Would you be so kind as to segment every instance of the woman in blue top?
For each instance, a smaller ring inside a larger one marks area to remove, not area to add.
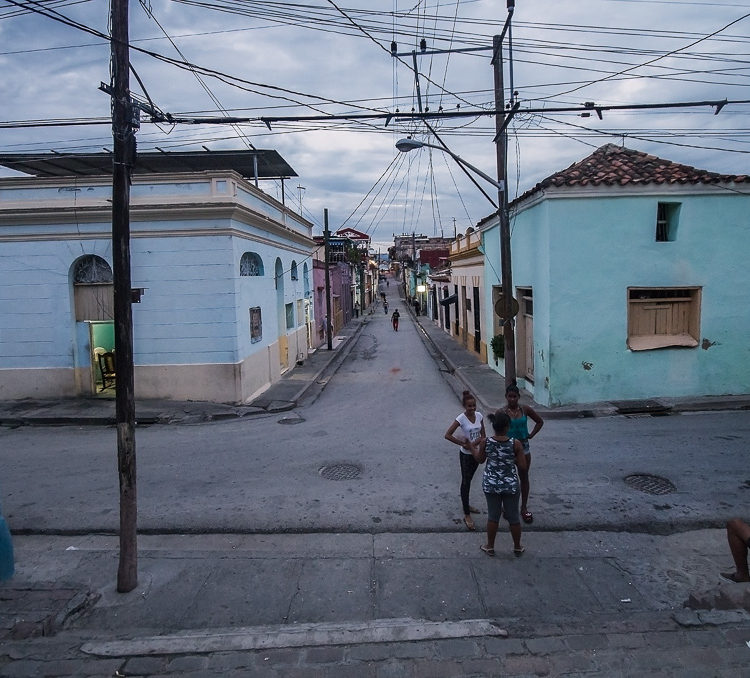
[[[543,419],[531,407],[519,405],[520,392],[515,380],[506,387],[506,400],[507,404],[503,411],[510,417],[511,422],[508,436],[521,441],[526,459],[526,468],[520,472],[521,492],[521,516],[524,522],[532,523],[533,515],[527,508],[527,504],[530,490],[529,473],[531,462],[530,446],[528,441],[540,431],[544,423]],[[528,427],[528,418],[535,423],[533,430],[529,434]]]
[[[479,548],[489,556],[495,556],[494,543],[498,529],[500,516],[503,514],[508,523],[514,546],[513,553],[519,557],[524,551],[521,541],[521,528],[519,512],[520,485],[517,470],[526,470],[526,460],[521,442],[508,437],[510,419],[505,412],[499,410],[493,414],[488,415],[488,420],[492,423],[494,435],[481,441],[474,456],[478,463],[486,462],[482,487],[485,494],[488,509],[487,532],[487,542]]]

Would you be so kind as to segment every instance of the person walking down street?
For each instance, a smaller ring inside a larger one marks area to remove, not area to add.
[[[388,310],[388,302],[385,300],[383,300],[384,315],[385,313],[387,316]]]
[[[355,302],[354,306],[354,310],[355,318],[359,317],[360,309],[360,307],[359,302]]]
[[[726,530],[729,546],[735,565],[735,572],[720,573],[723,578],[736,583],[746,582],[750,582],[750,572],[748,568],[748,552],[750,549],[750,526],[738,518],[734,518],[727,523]]]
[[[0,506],[0,581],[10,579],[14,573],[14,559],[12,539],[9,528],[2,514],[2,510]]]
[[[468,390],[464,390],[462,396],[464,411],[457,416],[444,435],[445,439],[459,446],[459,457],[461,477],[460,492],[464,515],[464,524],[468,530],[475,531],[475,526],[471,514],[476,514],[480,511],[469,504],[469,499],[471,482],[479,464],[474,456],[478,449],[479,441],[486,436],[482,414],[477,411],[476,399]]]
[[[520,392],[515,379],[506,387],[506,406],[504,410],[511,420],[510,428],[508,433],[509,437],[519,440],[522,444],[526,459],[526,464],[523,470],[519,469],[521,488],[521,503],[520,510],[523,521],[527,523],[533,523],[533,515],[527,508],[530,489],[529,472],[531,464],[531,457],[529,440],[537,435],[544,423],[542,417],[537,414],[533,408],[519,404]],[[528,418],[534,422],[534,427],[530,434],[528,430]]]
[[[488,556],[495,556],[494,546],[501,514],[508,523],[513,542],[513,554],[520,557],[525,550],[521,543],[522,532],[519,511],[520,487],[518,472],[526,469],[526,456],[520,441],[509,437],[510,418],[502,409],[487,416],[493,427],[493,435],[481,441],[474,456],[478,463],[486,462],[482,486],[486,498],[488,514],[487,525],[487,542],[479,547]]]
[[[400,314],[399,313],[398,309],[395,309],[391,317],[393,329],[394,331],[398,331]]]

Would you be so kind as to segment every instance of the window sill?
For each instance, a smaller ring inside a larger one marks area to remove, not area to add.
[[[646,335],[633,337],[629,337],[627,344],[629,349],[633,351],[637,351],[657,349],[673,347],[697,347],[699,341],[690,335],[682,334],[680,335]]]

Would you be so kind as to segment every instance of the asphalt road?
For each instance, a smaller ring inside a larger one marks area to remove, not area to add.
[[[240,420],[190,425],[145,427],[137,430],[139,528],[146,532],[442,532],[462,530],[457,450],[442,435],[461,407],[423,343],[413,322],[393,295],[390,310],[402,309],[401,331],[393,333],[388,316],[380,312],[371,316],[347,359],[315,400],[292,412]],[[722,525],[732,514],[746,515],[750,496],[750,474],[745,447],[750,434],[750,411],[656,417],[617,417],[549,421],[532,444],[532,529],[551,531],[596,529],[664,533]],[[14,531],[77,533],[116,531],[119,520],[115,428],[66,427],[0,429],[0,459],[4,512]],[[663,495],[649,494],[626,485],[625,478],[633,474],[654,474],[670,481],[675,490]],[[473,484],[472,504],[483,508],[479,474]],[[324,468],[336,475],[355,473],[355,478],[331,480],[320,473]]]

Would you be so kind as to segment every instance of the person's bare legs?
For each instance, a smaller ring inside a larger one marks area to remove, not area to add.
[[[521,489],[521,501],[520,510],[522,517],[528,513],[527,505],[530,491],[529,471],[531,464],[531,453],[525,455],[527,464],[526,470],[520,470],[518,471]],[[526,522],[532,522],[526,519],[525,519]]]
[[[524,550],[521,544],[521,539],[522,529],[520,523],[516,524],[511,524],[509,527],[511,535],[513,540],[514,546],[514,553],[520,555]]]
[[[727,523],[726,527],[728,544],[733,558],[736,569],[734,573],[722,573],[723,577],[735,582],[750,582],[750,573],[748,569],[748,544],[750,541],[750,526],[745,523],[738,518],[734,518]]]
[[[491,521],[487,520],[487,542],[484,550],[494,551],[494,545],[498,528],[498,522]]]

